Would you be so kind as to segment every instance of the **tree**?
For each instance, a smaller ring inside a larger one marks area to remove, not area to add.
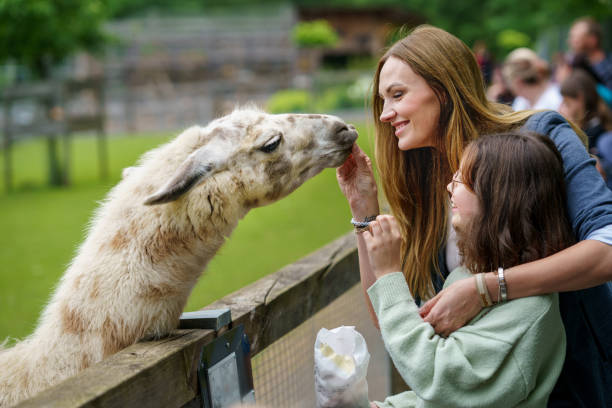
[[[27,68],[35,78],[46,79],[50,76],[51,68],[75,52],[82,49],[89,51],[100,50],[107,39],[102,26],[107,17],[106,4],[101,0],[0,0],[0,62],[12,61]]]
[[[84,49],[90,52],[101,49],[107,38],[103,32],[102,24],[106,19],[105,4],[100,0],[0,0],[0,62],[10,61],[28,69],[31,76],[36,79],[46,80],[51,77],[52,68],[78,50]],[[49,177],[51,185],[59,185],[64,182],[57,154],[57,137],[53,135],[47,138],[49,161]],[[53,111],[53,101],[46,97],[41,101],[49,117]]]
[[[293,29],[292,34],[292,38],[295,44],[304,48],[325,46],[332,47],[337,43],[339,39],[337,34],[329,23],[324,20],[316,20],[314,21],[307,21],[298,23]]]

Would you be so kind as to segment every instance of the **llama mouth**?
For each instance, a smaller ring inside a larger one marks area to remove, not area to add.
[[[351,153],[352,152],[353,142],[349,146],[333,151],[321,155],[321,159],[325,162],[325,167],[330,168],[335,168],[343,164]]]

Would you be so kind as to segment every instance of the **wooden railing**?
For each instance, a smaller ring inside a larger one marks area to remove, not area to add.
[[[178,407],[197,406],[197,367],[202,347],[214,339],[220,333],[210,330],[176,330],[168,337],[155,341],[144,341],[133,345],[61,383],[20,404],[19,408],[32,407]],[[360,279],[354,234],[349,233],[308,256],[206,307],[212,309],[231,308],[233,325],[243,324],[251,345],[251,355],[254,356],[356,285]]]

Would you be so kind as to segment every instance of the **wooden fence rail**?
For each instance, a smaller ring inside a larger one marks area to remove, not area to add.
[[[108,157],[104,127],[105,115],[104,78],[92,78],[85,80],[70,80],[23,84],[16,85],[0,91],[0,105],[2,105],[2,149],[4,153],[4,184],[7,191],[13,190],[12,146],[16,141],[33,137],[45,137],[47,142],[49,173],[49,181],[51,185],[69,184],[69,168],[71,160],[70,135],[75,132],[84,131],[95,131],[98,139],[98,158],[101,178],[105,180],[108,176]],[[26,103],[30,111],[29,116],[23,124],[18,119],[19,103]],[[84,105],[79,98],[89,101],[90,109],[84,112],[72,112],[69,105]],[[63,163],[60,163],[58,144],[61,138],[63,142]]]
[[[219,334],[210,330],[176,330],[168,337],[154,341],[144,341],[133,345],[61,383],[20,404],[19,408],[34,407],[176,407],[193,406],[193,402],[197,397],[197,367],[202,346],[213,340]],[[354,234],[349,233],[308,256],[206,307],[205,309],[231,308],[233,325],[243,324],[251,345],[251,356],[257,354],[320,310],[359,282],[358,262]]]

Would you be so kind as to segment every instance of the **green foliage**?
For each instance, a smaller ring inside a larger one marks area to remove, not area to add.
[[[353,85],[339,85],[325,89],[321,95],[317,98],[316,98],[314,106],[316,111],[321,112],[332,112],[336,110],[355,108],[365,108],[366,96],[362,88],[361,89],[357,83],[357,86]]]
[[[305,90],[295,89],[285,89],[277,92],[269,98],[266,108],[268,112],[273,113],[304,112],[309,112],[312,108],[312,98],[309,92]]]
[[[463,40],[468,46],[472,46],[476,41],[481,40],[485,41],[492,52],[499,58],[504,57],[507,49],[497,42],[499,34],[505,30],[514,30],[525,35],[529,38],[533,39],[548,28],[570,24],[576,18],[583,15],[592,15],[602,20],[612,16],[612,9],[608,1],[590,0],[585,1],[575,0],[560,1],[556,0],[543,0],[518,3],[514,0],[489,0],[485,2],[478,0],[415,0],[410,3],[412,10],[417,10],[428,19],[430,23],[449,31]]]
[[[292,34],[292,38],[295,44],[303,48],[312,47],[324,46],[333,47],[338,41],[339,37],[330,24],[324,20],[315,20],[313,21],[306,21],[298,23],[293,29]]]
[[[0,62],[13,61],[26,67],[37,77],[44,78],[48,76],[52,66],[62,61],[68,56],[80,49],[91,51],[99,50],[106,40],[102,26],[107,17],[105,3],[101,0],[0,0]]]
[[[286,0],[258,0],[256,3],[251,0],[106,0],[109,5],[109,11],[113,18],[123,18],[151,13],[169,14],[176,15],[192,15],[195,13],[213,13],[231,10],[235,13],[235,8],[240,7],[240,13],[254,6],[275,6],[279,4],[285,4]]]
[[[590,15],[602,21],[612,18],[612,8],[609,0],[543,0],[518,3],[514,0],[488,0],[484,2],[480,0],[412,0],[408,3],[404,0],[292,0],[296,4],[305,7],[391,7],[423,17],[428,23],[446,30],[461,38],[469,47],[479,40],[485,41],[493,53],[498,57],[503,57],[507,47],[498,43],[498,36],[505,30],[515,30],[535,40],[542,31],[552,27],[566,26],[579,16]],[[408,34],[406,29],[393,32],[389,39],[390,44]]]
[[[328,79],[323,83],[316,84],[315,89],[312,93],[306,90],[300,89],[289,89],[279,91],[270,97],[267,104],[267,110],[272,113],[303,112],[314,112],[327,113],[343,109],[360,108],[364,108],[370,93],[371,79],[371,74],[364,74],[357,77],[353,80],[342,82],[332,79]]]
[[[497,37],[497,44],[505,54],[515,49],[521,47],[529,47],[531,43],[529,36],[521,32],[511,29],[507,29],[500,32]]]

